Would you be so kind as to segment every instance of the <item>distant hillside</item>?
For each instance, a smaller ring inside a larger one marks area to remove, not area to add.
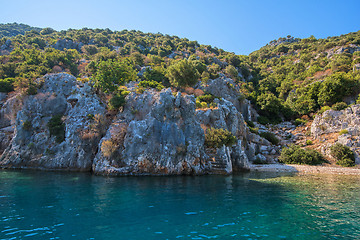
[[[304,39],[294,38],[290,36],[273,41],[265,46],[249,55],[249,59],[250,63],[257,73],[251,83],[247,83],[248,95],[257,105],[262,114],[269,118],[277,117],[281,111],[283,115],[309,114],[316,111],[322,107],[326,106],[330,106],[338,102],[345,101],[348,103],[354,102],[358,94],[359,83],[360,55],[360,31],[326,39],[317,39],[313,36]]]
[[[12,37],[20,34],[24,35],[26,31],[29,31],[33,30],[39,32],[41,31],[41,28],[33,27],[30,26],[25,24],[9,23],[5,24],[0,24],[0,38],[7,37]]]

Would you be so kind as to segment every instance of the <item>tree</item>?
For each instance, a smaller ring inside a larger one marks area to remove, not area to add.
[[[186,59],[179,61],[169,66],[169,67],[167,71],[167,76],[169,79],[171,84],[177,87],[181,87],[190,86],[194,85],[198,80],[200,76],[199,72],[198,71],[194,65],[193,62]]]
[[[108,61],[103,61],[98,64],[96,68],[97,69],[94,75],[94,87],[100,89],[106,93],[112,92],[116,90],[118,86],[123,85],[128,82],[136,80],[136,73],[132,66],[124,61],[122,62],[110,60],[106,60]]]

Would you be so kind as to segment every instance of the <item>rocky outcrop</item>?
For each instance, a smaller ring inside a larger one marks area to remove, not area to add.
[[[129,84],[130,93],[126,98],[126,104],[123,109],[115,114],[106,111],[105,105],[88,84],[77,81],[75,77],[64,73],[47,75],[42,79],[43,83],[37,94],[32,96],[18,95],[7,98],[0,113],[1,119],[0,144],[4,151],[0,160],[0,166],[8,168],[23,168],[91,171],[98,174],[115,175],[138,175],[149,174],[153,175],[196,174],[227,174],[249,168],[249,161],[272,154],[273,147],[268,141],[255,134],[250,133],[243,116],[250,111],[249,103],[239,101],[240,94],[235,83],[229,80],[211,80],[205,88],[206,91],[219,96],[214,102],[216,107],[205,109],[196,109],[195,96],[173,91],[169,88],[158,91],[149,89],[142,93],[136,93],[134,84]],[[216,149],[205,146],[205,134],[207,128],[222,128],[231,132],[238,140],[231,146],[223,146]],[[57,134],[50,131],[55,121]],[[59,132],[63,131],[63,135],[58,137]]]
[[[4,152],[0,160],[0,164],[5,167],[28,168],[57,169],[88,171],[91,169],[93,155],[94,155],[93,149],[97,148],[97,142],[94,143],[82,138],[82,132],[89,128],[91,123],[87,115],[105,114],[105,109],[101,104],[98,98],[93,94],[91,89],[88,85],[77,82],[75,77],[67,74],[57,74],[44,76],[44,86],[40,89],[36,95],[23,97],[21,110],[17,112],[15,123],[11,119],[4,121],[14,126],[14,136],[10,145]],[[48,125],[51,118],[57,115],[63,116],[65,141],[57,142],[55,136],[50,136]],[[10,99],[5,105],[9,103]]]
[[[360,122],[360,105],[352,105],[347,108],[341,111],[329,110],[323,113],[316,116],[311,126],[311,132],[312,136],[321,141],[326,141],[324,136],[331,134],[336,134],[337,138],[337,142],[345,145],[351,148],[356,154],[356,163],[360,162],[359,156],[360,152],[360,128],[359,130]],[[324,154],[329,154],[329,146],[325,142],[322,148]]]
[[[81,49],[84,44],[80,42],[75,42],[71,40],[65,39],[59,39],[52,47],[59,50],[70,49],[75,49],[79,51],[81,51]]]

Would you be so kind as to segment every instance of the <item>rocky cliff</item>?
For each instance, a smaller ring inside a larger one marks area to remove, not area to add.
[[[179,92],[173,92],[170,88],[159,91],[149,89],[140,94],[129,86],[130,93],[126,98],[126,106],[115,114],[106,110],[105,100],[100,98],[88,84],[78,81],[71,75],[60,73],[45,76],[38,81],[43,83],[36,95],[19,94],[12,96],[4,96],[0,113],[1,119],[0,124],[2,128],[0,132],[2,154],[0,164],[3,168],[23,168],[89,171],[100,174],[125,175],[158,174],[162,175],[179,174],[200,174],[217,173],[226,174],[239,170],[248,169],[250,161],[263,149],[271,144],[257,135],[250,132],[243,118],[251,119],[252,111],[247,101],[239,101],[240,94],[231,79],[212,79],[203,89],[220,97],[214,100],[216,107],[205,109],[196,109],[196,101],[194,96]],[[221,128],[230,131],[237,139],[234,145],[208,149],[205,144],[205,134],[207,128]]]
[[[330,147],[332,144],[337,142],[347,146],[354,151],[355,155],[356,164],[360,163],[359,155],[360,153],[360,128],[359,130],[360,122],[360,105],[352,105],[347,108],[341,111],[329,110],[323,113],[316,116],[311,126],[311,133],[313,137],[317,139],[322,143],[320,150],[324,155],[330,156]]]

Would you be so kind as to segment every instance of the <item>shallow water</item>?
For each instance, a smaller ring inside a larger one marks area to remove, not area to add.
[[[243,174],[230,176],[168,177],[120,177],[116,178],[95,176],[84,173],[70,173],[0,170],[0,239],[247,239],[360,239],[360,178],[355,176],[318,175],[308,176],[285,176],[279,177],[269,174]]]

